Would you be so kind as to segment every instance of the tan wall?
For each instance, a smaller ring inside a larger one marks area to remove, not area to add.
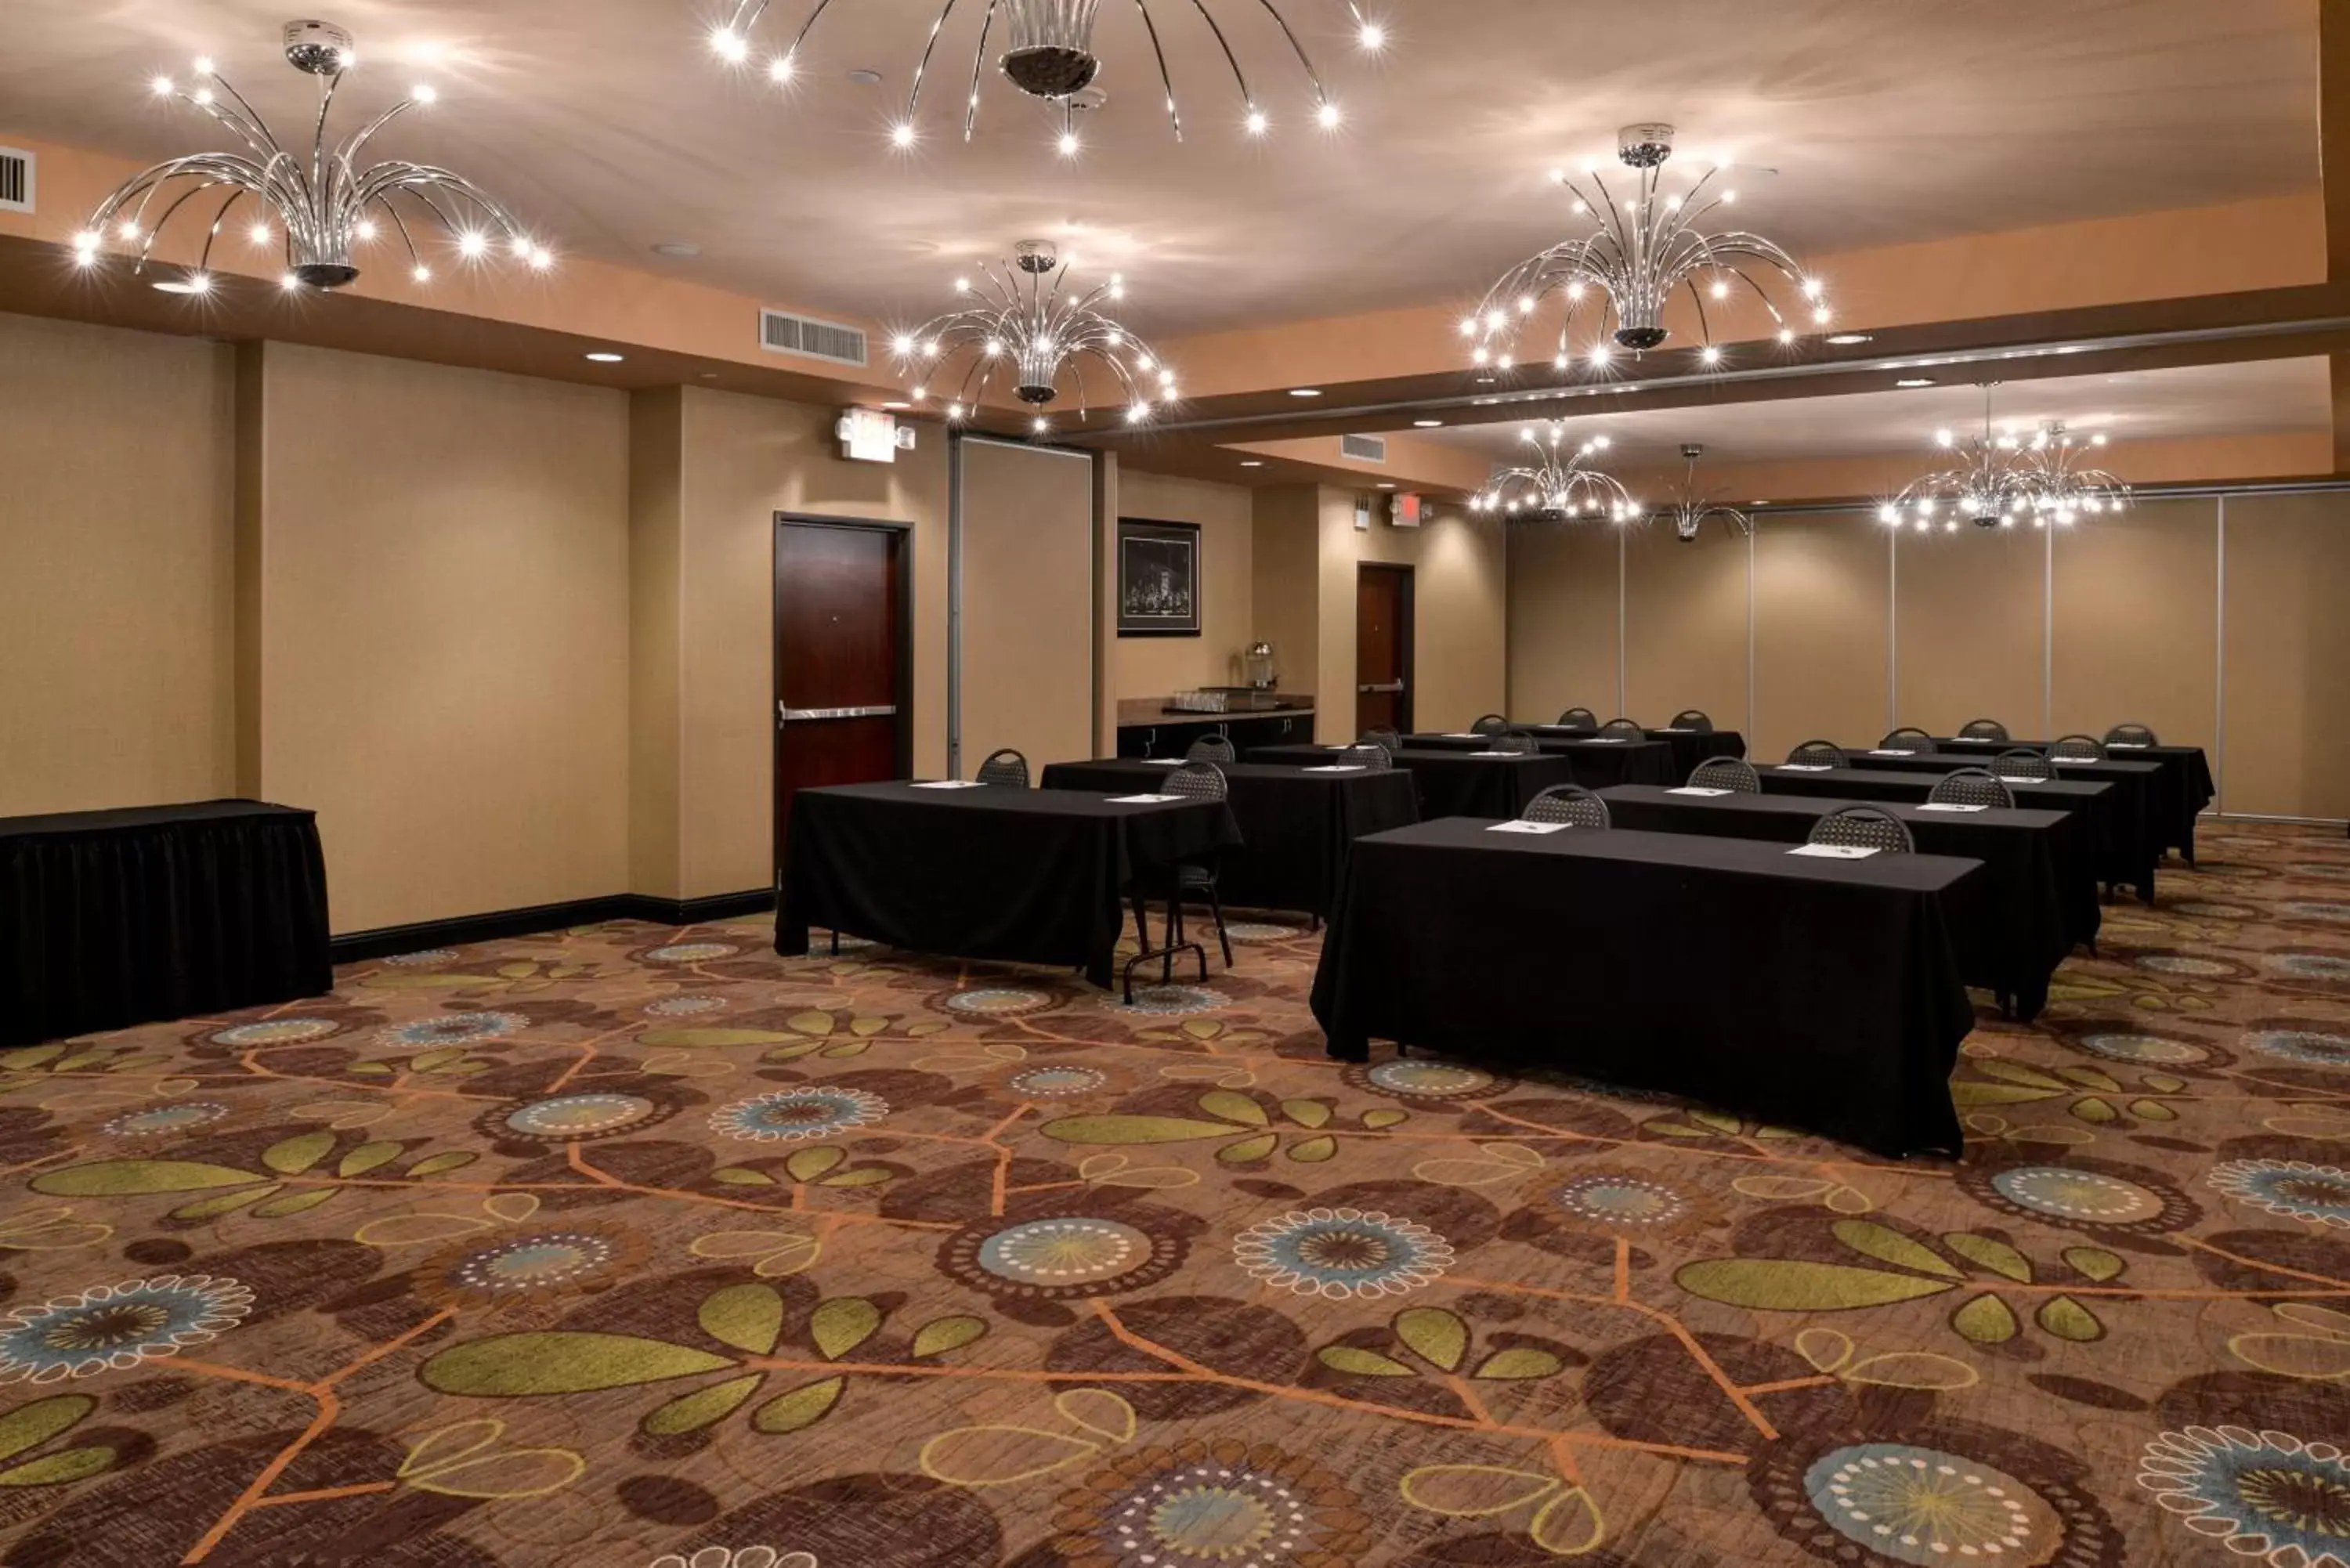
[[[2217,669],[2218,504],[2212,499],[2147,503],[2125,514],[2059,532],[2054,549],[2054,732],[2103,734],[2119,722],[2147,722],[2167,742],[2216,749]]]
[[[1320,632],[1320,491],[1314,485],[1269,486],[1253,493],[1252,603],[1256,635],[1274,644],[1280,689],[1285,693],[1315,697],[1319,722],[1323,694],[1318,691]],[[1347,700],[1344,724],[1351,724],[1351,699]]]
[[[1896,722],[1944,736],[1978,717],[1998,720],[2017,738],[2044,738],[2046,533],[2027,528],[1985,532],[1967,523],[1956,533],[1903,531],[1898,538],[1895,612],[1898,667],[1895,712]],[[1855,517],[1854,526],[1883,529],[1883,524]]]
[[[680,596],[682,497],[683,426],[681,388],[640,391],[630,398],[629,497],[629,889],[652,896],[681,899],[681,815],[682,607]]]
[[[1554,722],[1569,707],[1587,707],[1604,721],[1619,708],[1619,630],[1620,535],[1606,529],[1523,527],[1508,540],[1508,716],[1521,722]]]
[[[1889,547],[1879,526],[1850,514],[1815,514],[1769,517],[1758,526],[1754,545],[1754,724],[1748,739],[1752,756],[1777,760],[1807,739],[1825,738],[1860,743],[1875,742],[1889,727],[1888,646],[1890,632]]]
[[[1410,565],[1415,577],[1414,723],[1425,730],[1462,730],[1507,699],[1507,596],[1504,528],[1499,519],[1474,518],[1457,509],[1443,510],[1419,529],[1396,529],[1376,517],[1367,532],[1355,529],[1356,493],[1324,488],[1317,504],[1320,531],[1316,733],[1326,742],[1354,739],[1358,565],[1367,561]]]
[[[8,418],[8,474],[0,493],[0,815],[218,797],[234,794],[233,350],[201,341],[0,315],[0,406]]]
[[[1084,759],[1093,753],[1097,719],[1093,611],[1097,581],[1094,464],[1085,454],[968,440],[962,450],[962,605],[961,708],[962,774],[970,777],[992,752],[1008,747],[1024,753],[1036,774],[1051,763]]]
[[[271,344],[262,356],[265,472],[261,478],[259,784],[269,797],[317,809],[326,848],[335,929],[347,931],[607,895],[628,881],[629,427],[627,399],[615,391]]]
[[[2224,800],[2230,812],[2339,817],[2350,815],[2350,617],[2344,613],[2345,586],[2350,586],[2350,495],[2231,497],[2226,506],[2225,739]]]
[[[1147,474],[1121,465],[1117,493],[1120,516],[1200,524],[1201,635],[1197,638],[1118,638],[1112,680],[1116,698],[1144,698],[1202,687],[1240,683],[1240,657],[1259,634],[1253,619],[1253,518],[1252,492],[1240,486]]]
[[[1720,527],[1709,527],[1696,541],[1681,543],[1670,528],[1633,529],[1625,535],[1626,672],[1624,713],[1648,726],[1665,725],[1681,710],[1696,708],[1722,728],[1743,728],[1748,707],[1750,546],[1745,539]]]

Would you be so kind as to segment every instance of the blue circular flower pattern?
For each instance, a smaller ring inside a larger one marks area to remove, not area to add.
[[[1962,1455],[1898,1443],[1875,1442],[1834,1449],[1813,1462],[1804,1475],[1804,1487],[1818,1516],[1843,1536],[1887,1560],[1908,1564],[1946,1563],[1962,1561],[2043,1563],[2063,1542],[2060,1516],[2035,1491],[2012,1474]]]
[[[1560,1207],[1575,1216],[1613,1228],[1667,1226],[1682,1217],[1691,1208],[1688,1199],[1671,1188],[1655,1181],[1617,1173],[1597,1172],[1578,1177],[1566,1183],[1555,1196]]]
[[[2140,968],[2158,973],[2176,977],[2199,979],[2226,979],[2240,978],[2248,971],[2240,965],[2229,961],[2175,952],[2156,952],[2138,956],[2134,961]]]
[[[556,1140],[575,1140],[599,1137],[633,1128],[654,1119],[662,1109],[654,1101],[639,1096],[607,1093],[562,1096],[531,1102],[505,1113],[499,1119],[504,1127],[530,1137]]]
[[[228,1277],[169,1275],[94,1287],[79,1293],[17,1308],[0,1320],[0,1383],[29,1381],[38,1384],[86,1376],[109,1369],[124,1370],[213,1339],[238,1324],[253,1308],[253,1292],[238,1281]]]
[[[1050,992],[1032,988],[996,986],[957,992],[941,998],[937,1004],[947,1012],[964,1017],[993,1020],[1022,1017],[1045,1012],[1058,1004],[1059,998]]]
[[[1109,1075],[1096,1068],[1073,1065],[1042,1065],[1024,1069],[1006,1078],[1006,1088],[1024,1097],[1042,1099],[1078,1098],[1103,1091],[1110,1085]]]
[[[736,956],[742,950],[732,944],[714,942],[697,942],[668,945],[652,950],[643,955],[646,961],[658,964],[691,964]]]
[[[986,1238],[976,1255],[979,1267],[998,1277],[1028,1283],[1059,1287],[1097,1284],[1125,1274],[1152,1256],[1152,1240],[1142,1231],[1119,1221],[1087,1217],[1039,1220],[1016,1225]]]
[[[1113,1012],[1156,1017],[1181,1016],[1212,1012],[1232,1005],[1231,997],[1204,986],[1167,985],[1138,989],[1130,1004],[1112,999],[1104,1004]]]
[[[432,949],[390,956],[380,961],[387,965],[405,967],[426,967],[453,961],[460,956],[453,949]]]
[[[2262,961],[2272,971],[2294,979],[2336,983],[2350,983],[2350,956],[2305,952],[2286,952],[2267,954]]]
[[[529,1019],[519,1013],[497,1012],[468,1012],[418,1021],[389,1028],[380,1036],[385,1044],[411,1047],[464,1045],[502,1038],[528,1028]]]
[[[2304,1031],[2260,1031],[2245,1037],[2245,1044],[2254,1051],[2287,1061],[2322,1066],[2350,1066],[2350,1035]]]
[[[766,1095],[723,1107],[712,1116],[711,1124],[714,1129],[737,1138],[764,1142],[796,1142],[832,1136],[881,1120],[891,1109],[886,1100],[865,1091],[813,1085]]]
[[[209,1038],[211,1044],[237,1048],[283,1045],[324,1038],[338,1033],[338,1024],[325,1019],[292,1017],[281,1018],[232,1026],[214,1033]]]
[[[2213,1054],[2208,1048],[2193,1043],[2147,1034],[2100,1033],[2077,1036],[2073,1043],[2083,1051],[2106,1059],[2140,1064],[2189,1066],[2210,1062]]]
[[[230,1115],[230,1107],[217,1102],[180,1102],[127,1113],[104,1123],[99,1130],[105,1136],[122,1137],[155,1137],[183,1132],[222,1120]]]
[[[2172,906],[2173,912],[2199,919],[2240,920],[2255,918],[2259,912],[2251,907],[2236,904],[2195,900],[2178,902]]]
[[[586,1231],[549,1231],[513,1239],[467,1254],[449,1272],[452,1282],[472,1290],[494,1293],[523,1292],[574,1282],[608,1265],[616,1254],[616,1245],[607,1237]]]
[[[2350,923],[2350,903],[2307,900],[2293,900],[2278,905],[2278,912],[2289,918],[2339,923]]]
[[[2208,1177],[2210,1185],[2238,1200],[2276,1215],[2334,1228],[2350,1228],[2350,1170],[2298,1161],[2261,1159],[2230,1161],[2214,1168]]]
[[[1362,1075],[1367,1086],[1395,1096],[1416,1099],[1455,1099],[1474,1097],[1492,1091],[1502,1081],[1493,1074],[1476,1067],[1429,1060],[1397,1059],[1368,1067]]]
[[[1276,1289],[1338,1300],[1406,1294],[1442,1278],[1455,1257],[1446,1239],[1418,1222],[1374,1210],[1318,1208],[1291,1212],[1250,1228],[1236,1238],[1234,1260],[1247,1272]]]
[[[701,995],[680,995],[662,998],[647,1004],[643,1010],[649,1015],[663,1017],[683,1017],[702,1015],[724,1010],[728,1004],[722,997]]]
[[[2049,1218],[2102,1225],[2128,1226],[2156,1220],[2165,1208],[2160,1194],[2139,1184],[2104,1173],[2055,1166],[2020,1166],[2002,1170],[1989,1179],[1992,1189],[2019,1208]]]
[[[2137,1483],[2197,1535],[2217,1542],[2230,1553],[2281,1568],[2324,1568],[2350,1563],[2350,1468],[2341,1449],[2330,1443],[2307,1443],[2285,1432],[2227,1427],[2166,1431],[2147,1446]]]

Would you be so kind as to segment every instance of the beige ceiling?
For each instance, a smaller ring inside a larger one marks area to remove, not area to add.
[[[1396,37],[1384,61],[1366,61],[1350,43],[1341,0],[1283,0],[1349,117],[1336,135],[1311,128],[1303,82],[1255,5],[1218,0],[1277,126],[1269,142],[1252,144],[1196,11],[1165,0],[1158,7],[1191,139],[1170,144],[1134,7],[1111,0],[1101,21],[1111,103],[1087,130],[1088,151],[1063,162],[1040,108],[991,80],[975,146],[958,139],[979,5],[956,9],[925,101],[926,142],[910,158],[892,153],[885,135],[940,0],[837,0],[812,36],[804,86],[785,98],[754,70],[723,71],[704,44],[715,0],[346,0],[323,13],[358,34],[366,66],[350,82],[356,108],[380,104],[419,74],[441,87],[442,105],[385,150],[450,163],[508,198],[562,250],[682,275],[804,306],[908,321],[930,313],[956,266],[1035,234],[1128,272],[1138,327],[1166,336],[1459,298],[1561,233],[1545,169],[1609,149],[1618,122],[1659,117],[1680,123],[1684,143],[1779,171],[1740,175],[1748,221],[1812,252],[2304,190],[2316,183],[2314,0],[1376,0]],[[188,109],[157,105],[141,84],[204,51],[282,128],[300,125],[310,86],[278,61],[275,39],[287,7],[238,0],[9,0],[10,47],[0,54],[0,131],[151,158],[210,146]],[[797,24],[810,0],[778,0],[761,41]],[[681,263],[650,254],[663,240],[698,243],[702,257]],[[845,80],[861,66],[885,73],[879,88]]]

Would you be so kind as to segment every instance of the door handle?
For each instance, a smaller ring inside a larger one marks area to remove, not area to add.
[[[1358,694],[1401,694],[1405,690],[1405,682],[1399,680],[1392,682],[1385,683],[1363,684],[1358,686]]]
[[[793,709],[778,701],[779,723],[799,723],[887,717],[895,717],[899,710],[893,705],[856,707],[827,709]]]

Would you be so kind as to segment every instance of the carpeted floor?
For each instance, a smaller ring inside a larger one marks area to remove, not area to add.
[[[2338,834],[2227,825],[2207,830],[2201,871],[2167,870],[2160,908],[2112,907],[2101,961],[2074,960],[2038,1027],[1983,1019],[1954,1086],[1974,1137],[1964,1166],[1897,1165],[1705,1110],[1419,1059],[1346,1069],[1326,1062],[1304,1002],[1317,942],[1294,927],[1246,926],[1239,969],[1127,1010],[1061,975],[934,963],[871,949],[779,961],[758,927],[602,927],[350,969],[333,999],[20,1053],[0,1061],[0,1563],[432,1564],[439,1568],[1341,1568],[1353,1564],[2350,1564],[2350,847]]]

